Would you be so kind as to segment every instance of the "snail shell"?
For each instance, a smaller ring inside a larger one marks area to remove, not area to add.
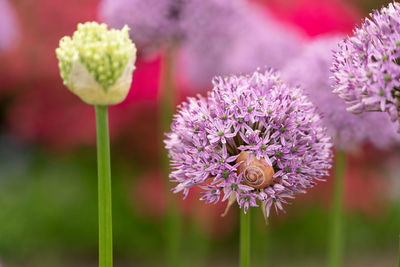
[[[251,155],[244,151],[242,151],[236,161],[236,163],[243,162],[237,169],[237,174],[243,173],[242,178],[242,182],[247,185],[257,189],[262,189],[273,183],[274,170],[272,166],[266,164],[266,162],[263,158],[257,159],[255,156]]]

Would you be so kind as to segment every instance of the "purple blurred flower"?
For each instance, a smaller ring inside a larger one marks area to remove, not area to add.
[[[331,75],[330,68],[333,62],[332,53],[337,47],[338,42],[342,39],[340,36],[323,36],[316,39],[307,45],[301,55],[288,63],[286,67],[282,69],[282,76],[293,85],[300,85],[304,90],[316,107],[321,116],[330,136],[334,138],[335,146],[340,149],[344,150],[348,150],[356,148],[361,144],[368,142],[378,147],[383,148],[390,146],[399,139],[394,126],[385,114],[377,113],[368,113],[357,115],[346,112],[346,102],[332,93],[333,80],[329,79]]]
[[[259,7],[242,0],[120,0],[102,0],[100,7],[100,17],[112,26],[117,28],[127,24],[131,29],[131,37],[138,47],[140,52],[147,54],[157,51],[163,46],[173,44],[182,48],[181,59],[181,70],[188,82],[202,88],[207,86],[211,78],[218,74],[247,73],[264,66],[279,68],[290,58],[300,51],[302,44],[302,36],[291,27],[279,23],[268,13],[261,11]]]
[[[226,52],[232,50],[232,38],[242,30],[243,19],[245,18],[244,9],[247,4],[243,1],[219,0],[193,0],[187,7],[183,17],[182,27],[187,31],[187,38],[182,47],[181,59],[182,71],[186,79],[201,88],[209,86],[209,81],[216,75],[227,74],[224,68],[227,63]]]
[[[379,11],[373,11],[370,15],[371,18],[366,18],[362,23],[361,27],[356,27],[353,37],[349,37],[343,40],[339,45],[340,48],[335,55],[335,61],[332,69],[335,81],[334,92],[344,99],[349,106],[347,110],[354,113],[360,113],[364,111],[380,111],[388,113],[392,121],[398,121],[399,117],[400,79],[400,48],[400,3],[393,2]]]
[[[146,54],[153,53],[166,43],[172,42],[176,39],[179,39],[181,34],[180,25],[180,19],[183,3],[188,0],[103,0],[100,5],[99,13],[101,18],[113,28],[118,28],[123,27],[126,23],[131,29],[130,33],[133,41],[138,47],[140,51]]]
[[[222,74],[226,75],[252,72],[259,67],[266,67],[280,68],[292,57],[302,50],[303,37],[295,29],[280,23],[273,18],[271,14],[261,11],[260,7],[240,1],[215,1],[207,1],[209,5],[198,5],[197,10],[189,13],[194,15],[184,21],[189,29],[181,57],[182,69],[189,82],[196,84],[200,87],[206,87],[213,76]],[[212,2],[220,2],[219,6]],[[210,8],[211,3],[215,8]],[[199,21],[204,21],[200,25]]]
[[[247,73],[252,71],[257,68],[270,67],[277,69],[281,68],[292,58],[301,52],[303,45],[303,41],[304,37],[294,28],[288,25],[281,23],[274,19],[272,14],[262,11],[256,6],[248,5],[246,9],[241,27],[241,31],[233,36],[233,49],[226,54],[227,58],[227,72],[232,73]]]
[[[286,198],[292,198],[295,193],[304,193],[306,189],[314,186],[315,182],[328,174],[327,170],[331,165],[331,143],[313,106],[302,93],[301,89],[287,87],[273,71],[268,71],[264,74],[256,72],[250,76],[217,77],[213,79],[214,88],[207,97],[190,98],[181,105],[171,127],[172,132],[167,134],[166,147],[169,151],[173,171],[170,175],[171,181],[179,183],[172,192],[183,192],[185,198],[192,187],[198,185],[204,190],[201,199],[208,203],[229,200],[228,206],[236,202],[247,211],[248,207],[261,205],[267,218],[271,207],[275,207],[276,211],[283,210],[282,204],[287,202]]]
[[[16,18],[11,6],[7,0],[0,0],[0,51],[7,50],[5,49],[11,48],[10,47],[15,40],[17,35],[17,25]]]

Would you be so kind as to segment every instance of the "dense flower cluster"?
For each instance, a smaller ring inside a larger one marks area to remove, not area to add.
[[[298,88],[288,88],[273,70],[262,73],[256,72],[250,76],[217,77],[213,81],[214,87],[207,97],[190,98],[181,105],[171,127],[173,132],[167,134],[166,147],[169,151],[173,170],[170,176],[171,180],[179,184],[173,189],[174,193],[183,191],[185,198],[192,186],[200,185],[203,190],[202,199],[208,203],[229,200],[230,204],[236,202],[247,212],[249,206],[258,206],[260,202],[264,213],[267,218],[273,205],[277,211],[283,209],[282,203],[287,203],[286,198],[292,198],[295,193],[303,193],[306,189],[314,186],[315,182],[328,174],[326,169],[330,168],[331,154],[331,143],[313,106]]]
[[[393,2],[379,11],[374,11],[370,14],[370,18],[366,18],[362,23],[361,27],[354,30],[354,36],[344,39],[339,45],[340,48],[335,55],[335,60],[332,70],[334,74],[335,84],[334,92],[346,101],[349,106],[348,111],[355,113],[360,113],[364,111],[379,111],[388,113],[392,121],[398,121],[399,117],[400,93],[400,48],[400,3]]]
[[[394,126],[386,115],[381,113],[367,113],[356,115],[347,112],[345,101],[332,93],[332,88],[333,80],[329,79],[331,75],[330,70],[333,60],[332,55],[332,51],[337,48],[337,43],[341,40],[340,36],[322,36],[317,38],[307,45],[302,53],[288,64],[282,71],[282,76],[293,85],[300,85],[305,91],[320,113],[323,121],[330,135],[334,140],[335,145],[338,149],[345,150],[353,149],[364,143],[368,142],[378,147],[384,148],[390,145],[399,138]],[[306,69],[304,66],[305,62],[307,65]]]

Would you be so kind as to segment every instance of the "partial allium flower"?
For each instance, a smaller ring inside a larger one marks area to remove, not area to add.
[[[232,40],[233,44],[232,50],[225,54],[227,60],[225,68],[227,73],[247,73],[257,68],[271,67],[276,69],[280,69],[295,56],[300,53],[303,47],[304,38],[300,32],[293,27],[278,21],[270,13],[262,12],[258,6],[248,5],[244,12],[240,32],[234,35]]]
[[[187,16],[193,19],[186,19],[187,27],[193,29],[187,32],[187,39],[183,47],[182,60],[182,70],[187,77],[188,82],[196,84],[200,87],[204,87],[212,77],[218,74],[247,73],[259,67],[266,67],[280,68],[291,58],[301,51],[303,41],[300,33],[293,28],[276,21],[271,14],[260,10],[260,6],[239,1],[214,1],[208,1],[214,8],[204,5],[200,5],[192,12],[188,12]],[[219,6],[212,2],[220,2]]]
[[[367,142],[382,148],[389,146],[399,139],[394,126],[390,121],[385,114],[375,113],[369,113],[358,115],[351,114],[346,111],[346,105],[343,99],[332,93],[333,80],[329,79],[331,75],[330,68],[333,62],[333,50],[337,48],[337,44],[342,38],[338,36],[330,36],[329,35],[319,37],[309,43],[298,57],[288,63],[286,67],[282,70],[282,76],[293,85],[300,85],[304,90],[316,107],[322,118],[323,123],[328,129],[328,133],[334,140],[335,145],[338,149],[345,150],[354,149]]]
[[[182,27],[187,33],[186,39],[182,47],[182,52],[180,56],[182,71],[190,84],[196,84],[200,87],[207,87],[204,85],[209,85],[209,81],[217,74],[228,74],[225,69],[227,59],[226,55],[233,45],[232,41],[235,35],[240,34],[243,28],[242,26],[245,16],[246,3],[243,1],[219,0],[193,0],[188,3],[182,16]]]
[[[100,17],[112,27],[120,28],[126,24],[134,30],[131,33],[131,37],[141,52],[151,53],[157,50],[163,45],[179,38],[181,34],[179,29],[181,8],[182,3],[187,0],[103,0],[100,5]]]
[[[0,51],[4,50],[10,47],[11,45],[15,40],[17,32],[17,25],[15,15],[12,9],[12,8],[7,0],[0,0]]]
[[[394,2],[383,8],[370,14],[370,18],[366,18],[362,23],[361,28],[357,27],[354,31],[354,36],[344,39],[339,45],[340,48],[335,55],[335,61],[332,69],[335,81],[334,92],[344,99],[349,106],[347,110],[354,113],[360,113],[364,111],[379,111],[388,113],[392,121],[399,120],[400,90],[400,68],[399,64],[400,52],[400,4]]]
[[[331,143],[312,104],[307,99],[299,88],[291,88],[285,85],[273,70],[265,73],[256,72],[250,76],[217,77],[213,80],[214,88],[207,97],[190,98],[180,106],[171,126],[172,132],[167,134],[166,147],[169,151],[173,170],[169,178],[178,184],[172,192],[183,192],[185,198],[188,194],[191,187],[198,185],[203,190],[201,199],[208,203],[229,200],[228,207],[237,202],[246,213],[249,206],[256,207],[260,205],[267,219],[272,206],[283,211],[283,204],[296,193],[304,193],[306,189],[314,186],[316,182],[326,176],[331,160]]]
[[[108,29],[105,24],[98,24],[95,22],[88,22],[84,24],[78,24],[78,30],[75,31],[72,38],[65,36],[60,41],[60,47],[55,50],[59,61],[60,72],[65,85],[75,94],[79,96],[84,102],[94,105],[111,105],[119,103],[123,101],[128,93],[132,82],[132,73],[135,68],[134,64],[136,59],[136,47],[129,38],[128,33],[129,29],[126,25],[122,30]]]

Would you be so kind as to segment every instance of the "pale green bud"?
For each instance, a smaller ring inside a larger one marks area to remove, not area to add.
[[[132,79],[132,74],[135,68],[136,54],[136,48],[130,39],[128,33],[129,29],[126,25],[120,30],[112,29],[108,30],[106,24],[99,24],[95,22],[88,22],[84,24],[79,24],[72,37],[66,36],[60,40],[59,46],[56,50],[56,54],[59,62],[60,73],[65,85],[75,94],[79,96],[84,102],[94,105],[111,105],[119,103],[125,99],[131,85]]]

